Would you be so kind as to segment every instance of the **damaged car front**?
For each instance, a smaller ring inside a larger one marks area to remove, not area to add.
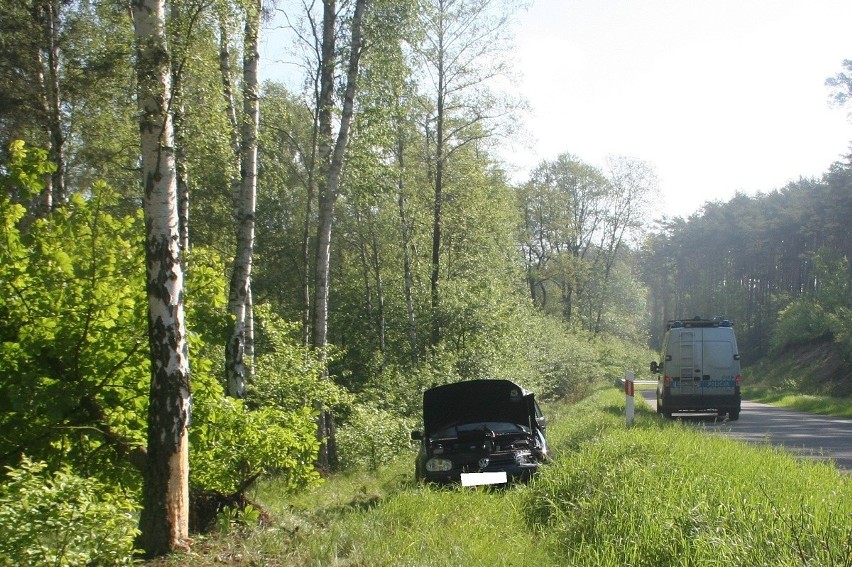
[[[546,421],[532,393],[511,381],[482,379],[444,385],[425,390],[423,397],[423,431],[412,431],[412,439],[420,441],[420,448],[415,465],[415,475],[418,480],[439,483],[460,483],[465,486],[500,484],[529,479],[549,456],[544,433]]]

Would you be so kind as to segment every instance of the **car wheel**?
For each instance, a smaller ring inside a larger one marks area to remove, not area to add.
[[[728,412],[728,419],[731,421],[735,421],[739,419],[740,411],[741,410],[732,410]]]

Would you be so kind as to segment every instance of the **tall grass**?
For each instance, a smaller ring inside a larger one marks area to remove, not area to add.
[[[610,424],[621,403],[608,392],[588,402],[591,407],[561,434],[567,439],[574,439],[578,431],[587,439],[576,452],[558,459],[538,479],[524,497],[528,528],[543,532],[562,565],[680,566],[685,565],[852,565],[852,484],[830,465],[794,462],[791,456],[769,447],[752,447],[705,434],[694,428],[675,424],[668,427],[646,415],[634,429],[607,427],[604,434],[587,437],[589,425],[583,422],[594,415]]]
[[[413,455],[406,455],[380,470],[330,478],[323,486],[295,497],[281,497],[274,482],[266,482],[256,496],[273,520],[270,525],[243,533],[211,538],[195,546],[194,554],[170,559],[174,565],[208,565],[212,563],[281,566],[572,566],[852,566],[852,479],[824,463],[801,462],[773,448],[751,446],[704,434],[692,427],[661,419],[640,403],[634,428],[624,427],[623,395],[610,387],[575,405],[556,405],[546,408],[550,419],[548,434],[554,455],[552,463],[527,485],[502,489],[439,488],[417,485],[413,480]]]

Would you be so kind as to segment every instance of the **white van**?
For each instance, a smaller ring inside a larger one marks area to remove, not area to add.
[[[738,420],[741,407],[740,384],[741,380],[740,359],[733,327],[730,321],[719,318],[705,320],[697,317],[691,320],[675,320],[667,323],[662,352],[663,362],[652,361],[650,367],[651,372],[661,374],[657,386],[657,411],[670,419],[674,412],[693,411],[698,412],[715,411],[720,417],[726,414],[730,420]]]

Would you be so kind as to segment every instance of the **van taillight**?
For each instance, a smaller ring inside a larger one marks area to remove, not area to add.
[[[670,386],[672,381],[672,379],[670,376],[666,375],[664,375],[663,381],[665,386]]]
[[[740,393],[741,375],[736,375],[735,380],[735,394],[737,395],[741,394]]]
[[[740,385],[741,381],[741,375],[736,375],[736,376],[735,380],[737,385]]]

